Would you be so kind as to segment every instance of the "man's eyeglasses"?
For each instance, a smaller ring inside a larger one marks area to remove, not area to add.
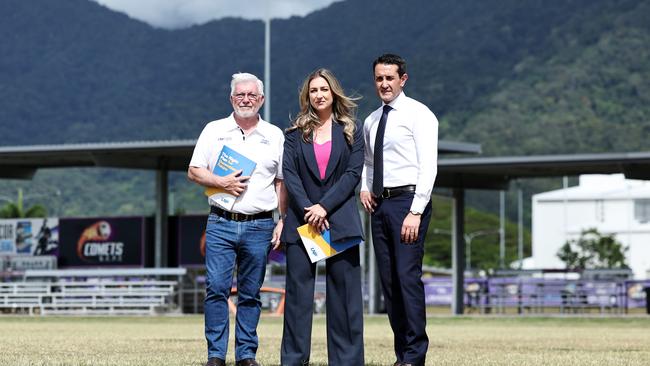
[[[258,100],[259,96],[258,94],[250,93],[238,93],[234,95],[235,100],[240,101],[244,100],[247,97],[249,100],[254,102]]]

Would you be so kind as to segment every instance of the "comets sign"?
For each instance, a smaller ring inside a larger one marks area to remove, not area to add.
[[[144,218],[110,218],[102,219],[95,218],[93,219],[61,219],[60,223],[61,237],[61,242],[59,266],[143,266]]]

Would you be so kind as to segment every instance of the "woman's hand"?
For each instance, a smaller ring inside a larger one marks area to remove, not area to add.
[[[320,204],[316,204],[309,207],[304,208],[305,212],[304,221],[313,226],[313,227],[320,232],[322,232],[326,229],[329,229],[329,223],[326,218],[327,212]]]

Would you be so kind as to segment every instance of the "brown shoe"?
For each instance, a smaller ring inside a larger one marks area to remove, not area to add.
[[[255,359],[249,358],[247,359],[243,359],[235,363],[236,366],[260,366],[260,365]]]
[[[226,366],[226,365],[225,361],[219,358],[213,357],[215,358],[210,358],[208,361],[205,365],[206,366]]]

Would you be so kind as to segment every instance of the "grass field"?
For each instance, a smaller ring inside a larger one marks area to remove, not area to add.
[[[521,317],[436,317],[428,318],[427,328],[430,339],[427,365],[600,365],[650,365],[650,317],[555,317],[543,318]],[[0,316],[0,365],[186,365],[199,366],[205,362],[205,342],[203,336],[203,321],[201,316],[93,318]],[[373,316],[365,319],[365,352],[367,365],[392,365],[394,358],[392,350],[392,335],[385,316]],[[260,343],[258,358],[265,366],[278,365],[282,325],[282,318],[264,316],[259,329]],[[326,365],[325,318],[316,315],[313,329],[311,365]],[[231,340],[228,365],[234,364]]]

